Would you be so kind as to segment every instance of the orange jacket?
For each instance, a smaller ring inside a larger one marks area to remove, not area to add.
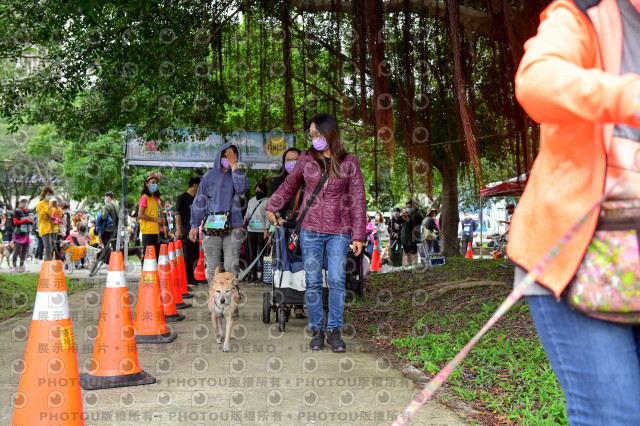
[[[607,149],[613,134],[614,122],[640,128],[640,116],[635,105],[640,95],[640,76],[634,74],[620,75],[620,64],[622,52],[622,25],[616,0],[604,0],[591,7],[594,1],[578,0],[557,0],[543,11],[538,33],[525,44],[525,53],[516,76],[516,96],[523,107],[532,118],[541,124],[541,147],[526,188],[513,216],[507,253],[512,260],[527,270],[531,270],[559,239],[603,194],[607,159]],[[537,280],[559,296],[575,274],[593,234],[599,212],[598,208]]]

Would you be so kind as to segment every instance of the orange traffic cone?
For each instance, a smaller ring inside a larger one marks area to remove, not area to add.
[[[371,267],[370,268],[372,272],[375,272],[380,271],[381,267],[381,263],[378,245],[378,241],[375,241],[371,263]]]
[[[139,365],[130,304],[122,253],[113,251],[110,255],[110,259],[98,328],[98,335],[95,342],[93,357],[90,372],[80,375],[80,381],[82,388],[88,390],[152,384],[157,380],[145,371]]]
[[[39,424],[85,425],[84,419],[75,342],[70,317],[66,282],[61,261],[44,261],[41,269],[33,312],[18,391],[15,395],[14,411],[12,424],[27,426]]]
[[[466,254],[465,257],[469,259],[473,259],[473,255],[471,242],[468,243]]]
[[[175,300],[175,304],[177,309],[185,309],[191,307],[191,304],[186,304],[183,300],[181,288],[181,282],[177,262],[175,251],[175,244],[170,241],[169,246],[169,258],[171,266],[171,272],[173,288],[173,292]]]
[[[199,259],[197,263],[196,267],[194,271],[194,278],[198,281],[206,281],[205,267],[204,262],[202,246],[202,241],[200,241]]]
[[[184,320],[185,316],[177,312],[175,302],[171,272],[171,266],[168,254],[168,248],[167,244],[161,244],[160,251],[158,271],[161,290],[161,297],[165,315],[166,322],[175,322]]]
[[[188,299],[194,297],[193,295],[188,293],[187,284],[186,271],[183,253],[182,246],[182,240],[175,241],[175,247],[176,257],[178,269],[178,274],[181,284],[181,292],[183,299]]]
[[[135,339],[137,343],[169,343],[173,341],[177,338],[177,334],[167,328],[163,307],[161,301],[160,285],[159,284],[157,263],[154,246],[149,245],[146,250],[134,318]]]

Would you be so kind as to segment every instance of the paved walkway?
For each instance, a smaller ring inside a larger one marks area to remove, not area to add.
[[[173,343],[161,345],[137,345],[139,361],[143,369],[157,378],[157,383],[152,385],[82,392],[88,425],[151,424],[155,425],[270,424],[288,425],[293,424],[390,424],[417,392],[415,385],[396,370],[390,367],[386,359],[370,352],[346,328],[345,339],[349,350],[343,354],[335,354],[327,349],[316,352],[308,349],[310,335],[306,327],[307,321],[293,318],[287,323],[286,332],[279,332],[273,318],[270,325],[262,324],[262,294],[270,287],[258,284],[244,286],[246,302],[236,320],[230,353],[223,353],[211,334],[211,323],[207,315],[205,286],[197,286],[192,308],[181,310],[187,317],[184,321],[170,324],[179,336]],[[0,323],[0,341],[3,347],[0,357],[0,424],[9,424],[12,414],[11,397],[17,390],[20,377],[15,365],[23,359],[30,318],[29,313]],[[80,372],[86,372],[92,356],[104,285],[98,284],[91,289],[73,294],[69,299]],[[429,402],[415,417],[412,424],[435,425],[464,425],[456,414],[437,402]],[[129,286],[132,293],[137,294],[137,273],[131,273]],[[87,271],[78,271],[73,275],[84,275]],[[31,265],[33,273],[39,267]]]

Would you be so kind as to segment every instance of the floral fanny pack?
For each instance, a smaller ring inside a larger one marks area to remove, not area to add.
[[[565,295],[568,304],[574,309],[592,317],[621,324],[640,324],[640,200],[605,202],[592,239],[573,279],[567,288]]]

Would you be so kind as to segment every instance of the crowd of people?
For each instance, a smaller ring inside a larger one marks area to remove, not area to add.
[[[47,186],[42,189],[39,199],[34,209],[28,208],[31,201],[27,196],[20,196],[15,210],[11,210],[10,206],[3,204],[0,208],[0,227],[2,231],[2,243],[7,244],[11,243],[13,252],[11,258],[14,273],[27,272],[25,264],[27,257],[31,256],[35,260],[40,261],[64,258],[61,247],[62,241],[68,241],[75,246],[90,246],[98,248],[103,247],[114,233],[118,223],[117,206],[114,201],[114,193],[108,192],[105,196],[105,206],[95,219],[85,210],[79,209],[72,213],[68,201],[59,200],[52,187]],[[80,269],[86,266],[86,257],[78,260]]]

